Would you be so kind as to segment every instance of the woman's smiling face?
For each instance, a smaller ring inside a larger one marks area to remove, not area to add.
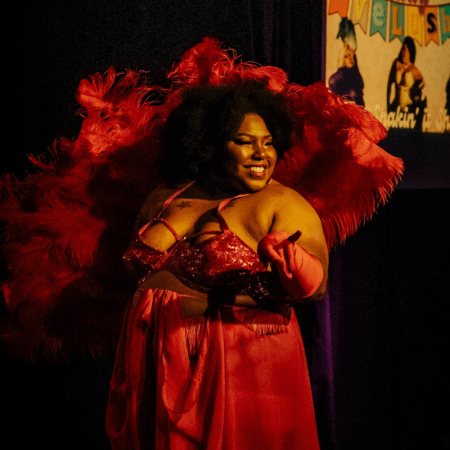
[[[236,193],[250,193],[262,190],[266,185],[270,179],[274,170],[277,159],[277,154],[273,144],[273,139],[263,119],[257,114],[251,113],[245,115],[239,129],[230,141],[227,142],[223,157],[223,161],[221,165],[222,173],[218,175],[221,180],[221,184],[226,191]]]

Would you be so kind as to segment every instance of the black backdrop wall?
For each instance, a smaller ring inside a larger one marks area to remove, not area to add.
[[[381,146],[405,159],[406,171],[404,180],[386,207],[343,246],[332,253],[328,295],[320,304],[297,309],[309,358],[322,450],[354,450],[450,448],[448,368],[450,315],[448,286],[449,260],[445,245],[448,241],[450,135],[432,136],[393,133]],[[56,136],[76,137],[80,123],[75,114],[77,107],[73,94],[80,79],[96,71],[104,72],[110,65],[148,70],[158,82],[175,59],[206,35],[215,36],[249,60],[280,66],[289,72],[291,81],[306,85],[321,78],[323,3],[316,0],[135,0],[131,1],[105,0],[35,0],[28,5],[16,3],[5,14],[12,25],[4,64],[7,120],[5,138],[0,157],[3,172],[13,172],[23,177],[29,167],[25,155],[43,153]],[[76,361],[27,365],[2,353],[2,409],[9,419],[2,423],[1,447],[16,449],[41,444],[48,449],[109,449],[104,429],[104,417],[109,380],[114,356]]]

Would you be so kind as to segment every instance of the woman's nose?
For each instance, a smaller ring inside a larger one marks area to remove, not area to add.
[[[262,143],[256,142],[253,147],[253,156],[257,158],[262,158],[265,156],[266,150],[264,143]]]

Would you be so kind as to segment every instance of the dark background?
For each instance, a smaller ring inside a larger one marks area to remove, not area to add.
[[[297,308],[308,355],[322,450],[450,449],[449,384],[450,374],[448,370],[450,315],[449,301],[448,212],[450,208],[450,135],[424,135],[406,131],[392,131],[380,146],[405,160],[405,176],[387,206],[381,208],[375,218],[331,255],[330,278],[327,298],[318,305]],[[289,73],[291,81],[305,85],[321,79],[323,51],[322,35],[324,19],[322,2],[315,0],[202,0],[133,0],[129,1],[105,0],[37,0],[13,4],[2,14],[9,27],[3,61],[6,120],[4,141],[0,156],[1,172],[13,172],[22,178],[30,168],[26,155],[44,153],[56,136],[76,137],[80,126],[74,94],[80,79],[110,66],[148,70],[156,81],[163,82],[165,72],[182,53],[207,35],[214,36],[249,60],[281,67]],[[28,365],[2,353],[0,361],[3,376],[1,408],[8,418],[1,423],[0,447],[18,449],[40,444],[47,449],[109,449],[104,429],[104,419],[109,381],[114,355],[96,359]]]

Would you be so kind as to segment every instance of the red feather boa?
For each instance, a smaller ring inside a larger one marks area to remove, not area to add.
[[[159,151],[159,132],[167,116],[179,104],[181,91],[187,87],[204,83],[236,83],[246,79],[266,80],[270,89],[284,94],[297,120],[294,146],[278,162],[273,178],[301,193],[313,206],[320,216],[329,248],[334,246],[356,231],[361,222],[370,218],[379,204],[385,202],[402,172],[402,161],[386,153],[375,144],[387,134],[383,126],[367,111],[334,95],[321,82],[305,88],[288,82],[286,73],[280,69],[240,61],[234,51],[223,49],[218,41],[207,38],[184,54],[168,75],[172,85],[167,89],[148,83],[143,72],[108,70],[104,75],[96,74],[80,82],[77,97],[84,118],[81,132],[75,141],[60,139],[55,142],[50,163],[31,158],[39,172],[20,182],[8,175],[2,180],[0,200],[0,219],[7,223],[1,248],[9,270],[8,278],[2,284],[8,315],[3,322],[1,343],[21,358],[33,359],[41,355],[51,359],[87,351],[96,354],[115,349],[124,311],[135,287],[122,262],[122,255],[128,244],[136,215],[143,200],[160,180],[153,166]]]

